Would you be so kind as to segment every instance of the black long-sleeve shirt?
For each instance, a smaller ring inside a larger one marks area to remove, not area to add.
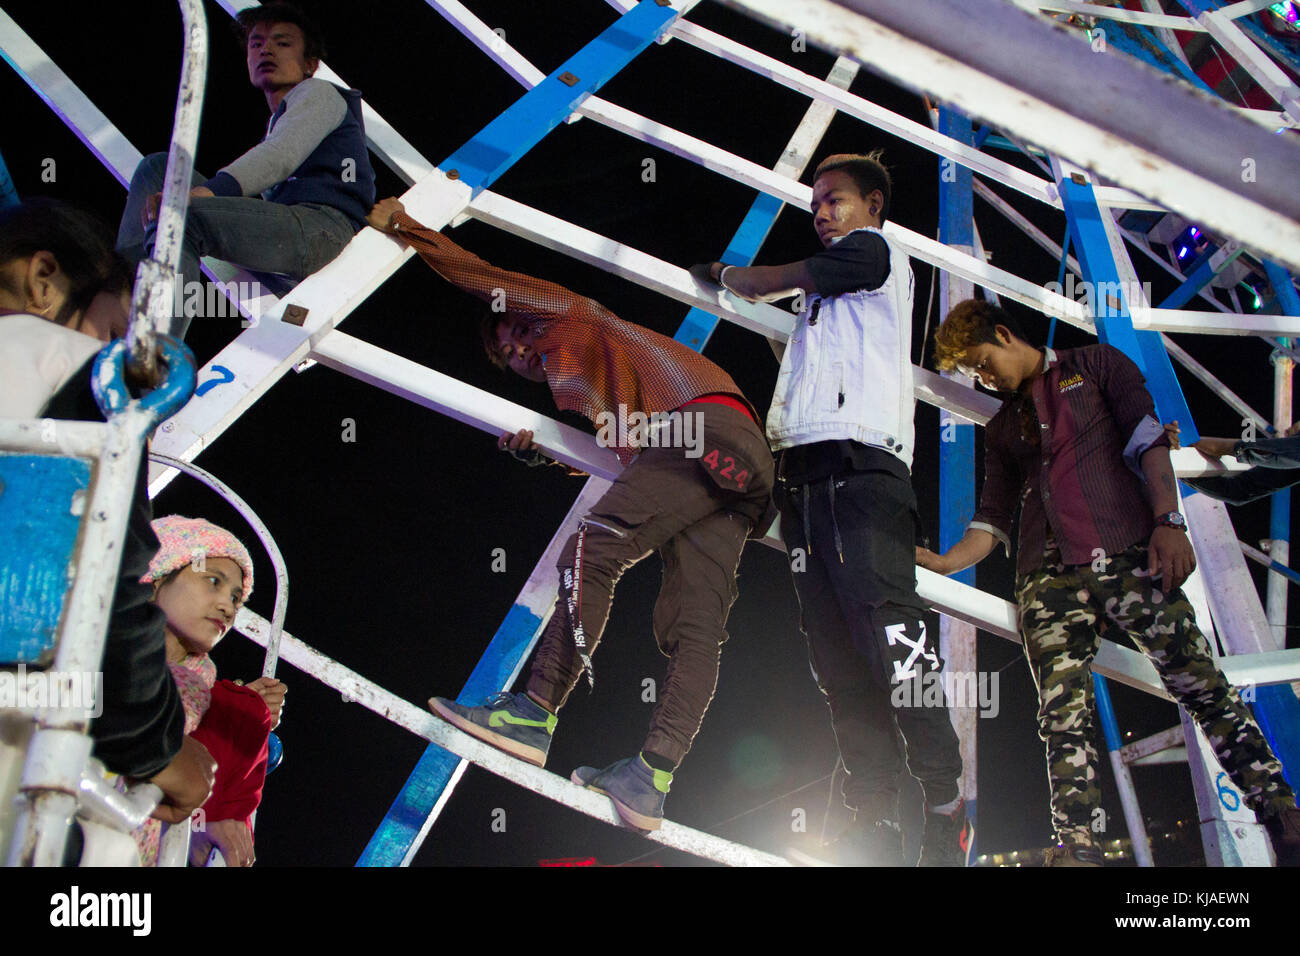
[[[1234,504],[1245,504],[1300,483],[1300,436],[1285,438],[1266,439],[1252,442],[1242,441],[1235,446],[1234,453],[1239,461],[1253,466],[1249,471],[1217,476],[1208,476],[1184,480],[1186,484],[1214,498]]]
[[[160,545],[152,529],[152,506],[147,493],[148,458],[141,458],[102,664],[102,715],[92,723],[93,753],[112,772],[145,779],[161,771],[181,748],[184,730],[184,714],[178,691],[165,659],[165,615],[152,601],[152,587],[139,581]],[[44,417],[66,420],[103,421],[90,388],[91,359],[52,397]]]

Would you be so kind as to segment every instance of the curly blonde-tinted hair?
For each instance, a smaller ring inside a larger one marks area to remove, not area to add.
[[[995,330],[998,325],[1006,326],[1016,338],[1025,339],[1015,319],[999,307],[983,300],[971,298],[960,302],[954,306],[935,332],[935,366],[942,371],[950,371],[963,364],[968,349],[979,344],[999,344]]]

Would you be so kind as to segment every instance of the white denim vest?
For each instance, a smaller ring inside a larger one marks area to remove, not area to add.
[[[849,439],[894,453],[911,469],[914,438],[914,379],[910,355],[914,280],[909,260],[879,229],[867,228],[884,236],[890,251],[890,274],[881,288],[851,292],[828,298],[812,295],[797,319],[784,354],[766,424],[767,434],[775,450],[827,440]]]

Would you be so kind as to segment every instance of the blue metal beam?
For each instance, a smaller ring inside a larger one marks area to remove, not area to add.
[[[782,201],[766,193],[760,193],[754,201],[728,246],[718,261],[731,265],[742,266],[751,265],[784,205]],[[689,311],[675,336],[675,340],[697,351],[704,349],[720,320],[717,316],[697,307]]]
[[[1186,277],[1176,290],[1157,306],[1163,309],[1178,309],[1199,293],[1204,286],[1211,282],[1217,273],[1212,264],[1211,260],[1216,249],[1211,247],[1201,258],[1199,263]]]
[[[398,866],[404,863],[431,813],[456,775],[463,760],[444,749],[430,745],[420,759],[358,861],[357,866]],[[516,604],[511,609],[457,698],[461,704],[476,705],[491,695],[509,687],[519,663],[527,655],[543,620],[524,606]]]
[[[1088,289],[1099,339],[1127,354],[1142,370],[1162,421],[1178,421],[1183,429],[1183,442],[1190,445],[1200,438],[1159,333],[1149,330],[1137,332],[1133,328],[1127,300],[1129,292],[1120,278],[1109,244],[1102,219],[1107,213],[1097,203],[1091,184],[1066,178],[1061,184],[1061,193],[1072,240]]]
[[[652,0],[643,0],[493,120],[438,167],[446,171],[456,170],[459,179],[469,185],[476,196],[523,156],[549,132],[565,120],[585,98],[600,88],[666,31],[677,15],[673,8],[659,5]]]
[[[939,493],[940,497],[940,552],[946,551],[961,539],[975,511],[975,426],[948,422],[941,428]],[[945,160],[940,163],[939,190],[939,241],[945,244],[973,251],[975,243],[973,213],[972,173],[967,167]],[[962,143],[974,144],[975,139],[970,118],[944,105],[940,109],[938,131]],[[974,859],[978,853],[977,801],[974,794],[967,794],[966,814],[975,835],[973,844],[967,848],[967,858]],[[966,584],[976,585],[976,574],[974,566],[950,576]]]
[[[601,87],[667,30],[677,12],[652,0],[643,0],[486,126],[438,166],[445,171],[455,170],[458,178],[470,186],[475,196],[486,188],[575,110],[583,99]],[[401,866],[416,843],[421,829],[459,770],[461,760],[440,748],[429,746],[360,857],[357,866]],[[542,620],[525,606],[514,605],[456,699],[464,703],[477,703],[509,686],[511,676],[529,650]]]
[[[1153,32],[1138,24],[1126,24],[1103,19],[1108,44],[1165,72],[1176,74],[1202,91],[1217,97],[1216,93],[1180,58],[1163,44]]]
[[[952,425],[941,433],[940,452],[940,551],[946,551],[962,537],[975,510],[974,485],[975,429],[973,425]],[[939,189],[939,238],[944,244],[969,248],[974,246],[972,175],[968,167],[943,160],[940,164]],[[939,121],[939,132],[967,144],[974,142],[971,119],[947,107],[941,107]],[[950,576],[964,583],[975,585],[975,571],[974,567]]]

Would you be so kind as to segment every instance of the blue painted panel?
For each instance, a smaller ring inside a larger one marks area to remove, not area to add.
[[[975,453],[975,425],[955,425],[943,430],[940,447],[940,530],[939,551],[946,551],[961,539],[975,511],[974,471]],[[976,567],[971,567],[948,576],[974,587],[976,581]],[[949,433],[953,440],[946,440]]]
[[[1182,442],[1187,446],[1199,440],[1200,436],[1160,334],[1151,330],[1143,330],[1135,334],[1142,353],[1147,379],[1147,386],[1154,399],[1159,419],[1163,422],[1178,421],[1182,430]]]
[[[355,865],[362,867],[399,867],[416,840],[429,815],[459,766],[460,759],[446,750],[430,745],[423,754]]]
[[[974,239],[973,220],[972,171],[967,167],[944,156],[939,162],[939,215],[940,241],[949,245],[973,245]],[[971,120],[959,113],[943,106],[940,110],[938,132],[968,145],[974,143]]]
[[[1284,776],[1293,789],[1300,786],[1300,705],[1288,684],[1260,686],[1255,689],[1254,713],[1259,724],[1275,754],[1283,764]]]
[[[1145,363],[1132,326],[1118,271],[1113,259],[1101,217],[1103,213],[1096,201],[1091,186],[1067,179],[1060,186],[1074,249],[1086,280],[1094,291],[1093,303],[1099,340],[1126,353],[1146,373]]]
[[[88,488],[92,465],[82,459],[0,453],[0,592],[0,665],[46,664],[55,644],[57,628],[69,583],[69,568],[81,520],[71,512],[74,493]]]

